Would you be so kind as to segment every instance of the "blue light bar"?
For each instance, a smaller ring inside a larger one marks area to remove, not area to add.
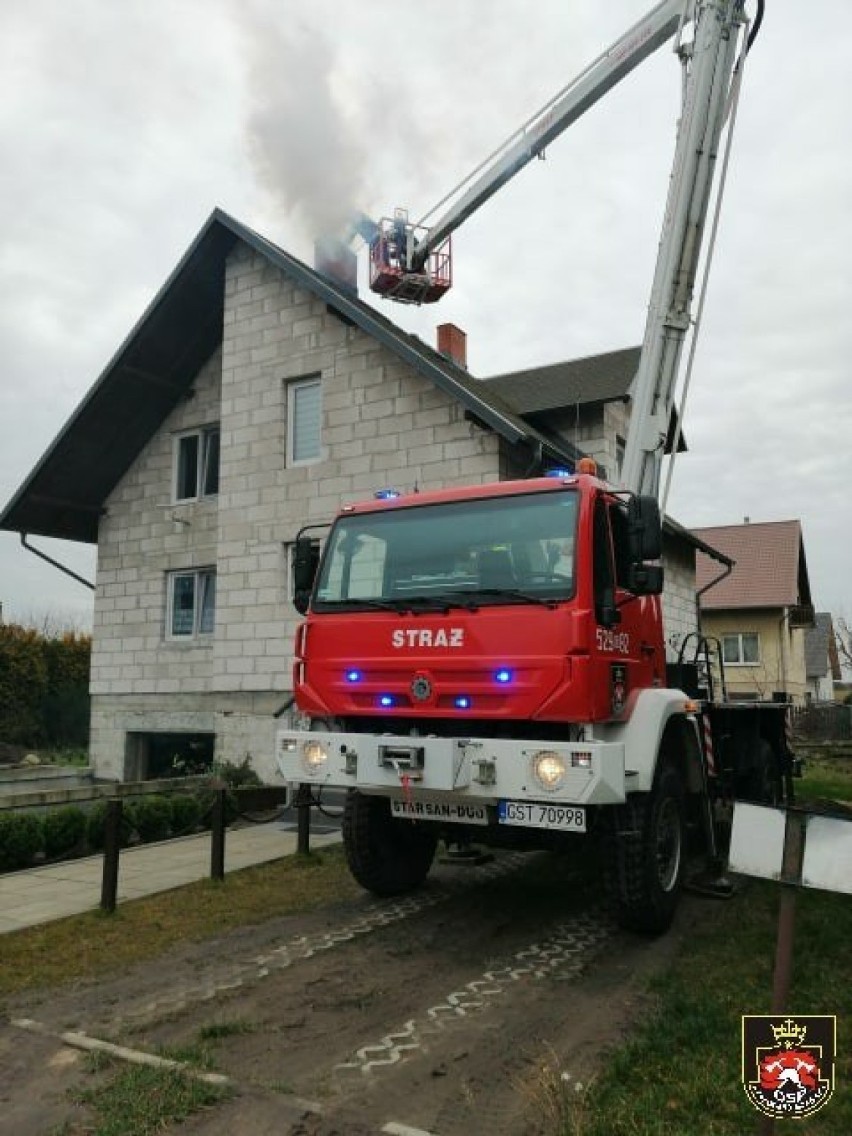
[[[497,683],[504,684],[511,683],[513,676],[513,672],[507,668],[501,668],[494,673],[494,679]]]
[[[463,695],[455,697],[454,704],[457,709],[469,709],[471,705],[471,700],[469,696]]]
[[[382,500],[398,498],[401,494],[396,490],[392,488],[384,488],[386,489],[381,489],[374,492],[374,498],[378,500]]]
[[[363,675],[361,671],[357,669],[351,669],[346,672],[345,677],[347,682],[352,683],[357,683],[361,681],[363,677]]]
[[[574,470],[566,468],[556,468],[545,471],[544,476],[550,478],[559,478],[574,477]]]
[[[380,695],[378,699],[379,706],[383,708],[389,708],[394,706],[396,701],[393,695]]]

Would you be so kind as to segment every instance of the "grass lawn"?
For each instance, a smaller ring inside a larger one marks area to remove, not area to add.
[[[76,1103],[88,1109],[84,1120],[67,1122],[48,1136],[153,1136],[173,1124],[179,1124],[196,1112],[210,1108],[233,1094],[231,1087],[206,1084],[178,1070],[129,1065],[117,1067],[107,1063],[107,1069],[114,1073],[95,1087],[85,1089],[73,1095]]]
[[[614,1052],[600,1077],[581,1094],[563,1092],[563,1136],[740,1136],[758,1131],[760,1120],[741,1087],[741,1014],[766,1014],[770,1011],[779,903],[779,886],[768,882],[745,879],[740,897],[717,907],[718,915],[708,929],[695,934],[668,973],[653,984],[651,1008],[628,1042]],[[790,1013],[838,1015],[835,1094],[819,1112],[802,1122],[776,1123],[777,1131],[839,1136],[852,1134],[852,900],[851,896],[801,889],[797,897],[793,973],[789,1006]],[[808,760],[803,778],[795,782],[797,803],[835,801],[852,805],[852,761],[826,756]]]
[[[833,800],[852,805],[852,759],[837,757],[827,754],[808,758],[805,763],[803,777],[795,782],[795,799],[803,803],[809,800]]]
[[[758,1132],[759,1115],[748,1101],[740,1083],[741,1014],[767,1014],[770,1008],[778,903],[777,887],[769,883],[748,880],[739,899],[718,906],[718,920],[694,938],[670,971],[652,986],[653,1005],[628,1042],[614,1053],[602,1074],[577,1100],[566,1101],[565,1136],[734,1136]],[[836,1014],[838,1018],[838,1055],[834,1097],[813,1118],[777,1129],[837,1136],[852,1133],[852,904],[848,896],[802,891],[797,902],[793,976],[789,1009],[800,1014]]]

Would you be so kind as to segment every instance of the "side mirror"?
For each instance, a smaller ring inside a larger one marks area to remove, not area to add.
[[[629,566],[628,589],[634,596],[651,595],[658,595],[663,592],[664,582],[664,571],[661,566],[641,563],[634,563]]]
[[[318,542],[306,536],[298,536],[295,545],[293,569],[293,603],[300,614],[305,614],[308,608],[319,563],[320,551]]]
[[[629,548],[631,561],[638,563],[650,560],[659,560],[662,554],[662,526],[659,505],[654,496],[638,495],[629,498],[627,510]]]

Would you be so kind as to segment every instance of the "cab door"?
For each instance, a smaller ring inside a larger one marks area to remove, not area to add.
[[[630,561],[625,507],[615,498],[602,495],[596,499],[593,521],[593,560],[595,627],[595,638],[591,648],[595,678],[595,705],[599,716],[605,719],[623,717],[633,693],[651,685],[662,661],[657,659],[659,637],[648,625],[656,606],[634,596],[628,589]]]

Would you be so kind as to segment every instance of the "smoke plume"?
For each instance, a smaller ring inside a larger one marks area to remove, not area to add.
[[[376,196],[369,183],[369,157],[356,105],[347,93],[343,71],[329,39],[320,30],[283,21],[279,10],[256,3],[240,5],[240,28],[245,48],[248,96],[246,123],[248,153],[258,181],[274,203],[309,239],[341,231],[352,211],[370,202]]]

